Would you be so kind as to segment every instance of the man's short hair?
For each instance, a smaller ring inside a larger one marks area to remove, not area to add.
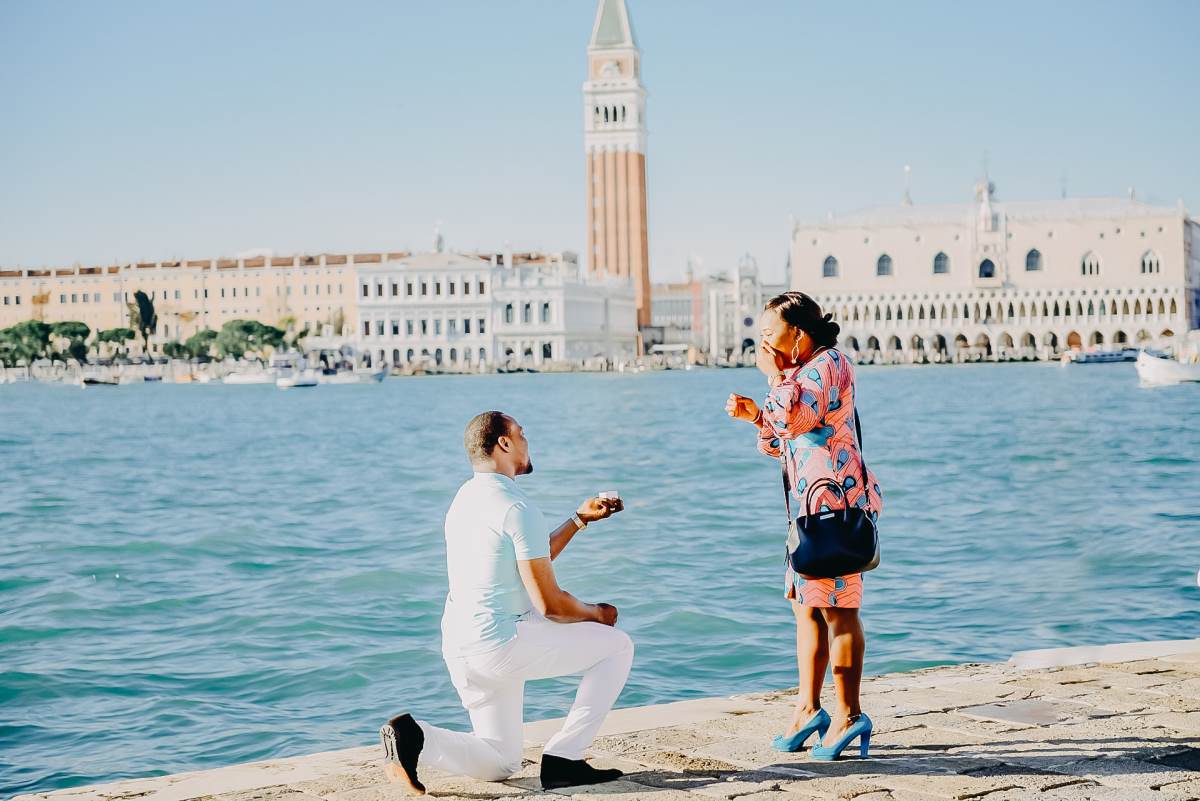
[[[501,436],[509,436],[512,418],[501,411],[487,411],[477,415],[468,423],[464,435],[464,444],[469,458],[472,463],[483,461],[490,458]]]

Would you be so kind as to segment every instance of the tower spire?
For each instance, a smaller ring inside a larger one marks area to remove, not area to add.
[[[646,151],[646,92],[640,80],[640,51],[637,46],[625,0],[598,0],[595,18],[588,46],[588,74],[583,88],[586,170],[588,261],[591,273],[629,279],[634,286],[639,327],[647,327],[651,320],[645,155]]]

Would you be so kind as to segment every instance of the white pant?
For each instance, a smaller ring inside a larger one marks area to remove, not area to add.
[[[523,694],[526,680],[583,674],[576,698],[561,730],[547,742],[542,752],[568,759],[581,759],[621,691],[630,670],[634,649],[630,637],[619,629],[592,622],[558,624],[535,615],[517,623],[517,637],[496,650],[475,656],[446,659],[452,681],[472,721],[473,734],[451,731],[418,721],[425,738],[420,762],[449,773],[487,780],[501,780],[520,770],[523,745]]]

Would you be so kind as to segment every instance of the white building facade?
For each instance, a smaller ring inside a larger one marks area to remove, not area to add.
[[[756,260],[749,254],[745,254],[731,273],[724,272],[698,280],[694,278],[690,265],[685,282],[655,285],[653,293],[653,326],[662,332],[660,338],[665,345],[691,344],[714,360],[740,360],[748,350],[753,360],[753,348],[759,337],[759,316],[766,301],[786,288],[783,284],[768,284],[763,282]]]
[[[1153,206],[1130,199],[1070,199],[1036,202],[999,202],[991,183],[978,185],[974,203],[939,206],[899,206],[794,226],[791,244],[792,286],[814,297],[842,326],[842,345],[867,360],[894,362],[1052,358],[1064,350],[1113,349],[1140,344],[1166,344],[1176,335],[1197,327],[1200,316],[1200,225],[1181,207]]]
[[[627,280],[582,274],[575,253],[505,253],[488,256],[439,251],[358,267],[357,319],[353,325],[357,345],[375,364],[402,367],[420,366],[459,371],[517,367],[578,366],[597,359],[615,363],[635,359],[637,344],[636,308],[632,284]]]

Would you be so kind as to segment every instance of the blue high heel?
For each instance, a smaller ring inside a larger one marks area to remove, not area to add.
[[[860,758],[868,757],[869,744],[873,726],[872,722],[866,714],[860,714],[838,741],[828,746],[818,745],[811,750],[811,757],[816,760],[829,761],[837,759],[846,746],[856,738],[860,738]]]
[[[818,736],[818,745],[821,741],[831,724],[831,718],[824,709],[820,709],[807,724],[791,736],[778,735],[773,738],[771,745],[773,750],[787,752],[796,752],[801,750],[809,737],[815,732]]]

